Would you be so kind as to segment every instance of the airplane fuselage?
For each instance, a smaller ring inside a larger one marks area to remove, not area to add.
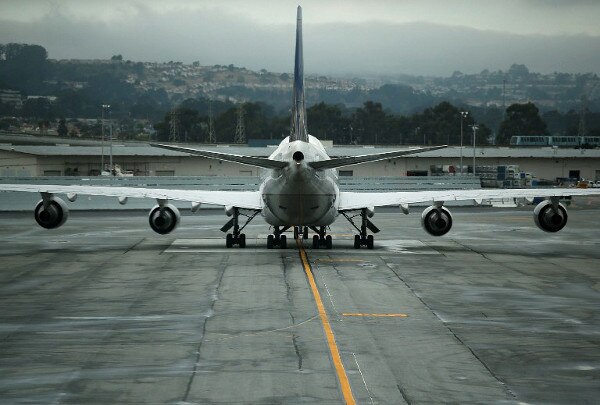
[[[339,197],[338,179],[336,170],[315,170],[306,163],[330,159],[321,143],[316,138],[309,135],[309,142],[299,141],[289,141],[289,138],[284,139],[268,159],[290,162],[286,168],[279,170],[268,170],[260,187],[263,206],[262,214],[266,222],[275,226],[327,226],[334,222],[338,215]]]

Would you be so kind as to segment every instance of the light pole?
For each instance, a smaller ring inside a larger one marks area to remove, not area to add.
[[[105,109],[110,108],[110,105],[104,104],[102,106],[102,130],[101,149],[102,149],[101,154],[101,170],[100,172],[104,171],[104,145],[105,133],[104,129],[105,127],[105,122],[104,115]]]
[[[460,174],[462,177],[463,173],[463,119],[467,117],[469,113],[465,111],[461,111],[460,113],[461,117],[461,123],[460,144]]]
[[[110,110],[109,113],[109,126],[110,146],[109,170],[111,174],[112,176],[113,174],[113,149],[112,151],[113,145],[113,133],[112,122],[110,119]]]
[[[478,126],[476,125],[472,125],[473,135],[473,176],[475,176],[476,172],[475,165],[476,151],[475,153],[476,143],[476,131],[478,130]]]

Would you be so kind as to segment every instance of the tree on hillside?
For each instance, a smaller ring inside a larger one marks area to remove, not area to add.
[[[351,121],[353,141],[360,143],[373,144],[377,144],[386,140],[389,133],[387,130],[388,117],[386,112],[384,111],[381,103],[370,101],[364,103],[362,108],[358,108],[352,115]]]
[[[408,118],[408,126],[405,122],[403,129],[404,139],[405,143],[436,145],[446,144],[451,145],[460,145],[461,110],[448,102],[442,102],[435,106],[427,109],[420,114],[416,114]],[[466,145],[472,143],[471,127],[476,123],[472,114],[470,113],[462,120],[463,124],[463,144]],[[483,124],[478,124],[477,141],[477,145],[485,145],[489,143],[488,139],[491,134],[491,130]]]
[[[38,45],[19,44],[15,43],[10,43],[0,47],[0,75],[5,83],[10,83],[11,87],[23,90],[27,93],[35,92],[39,89],[49,70],[47,58],[48,55],[46,49]]]
[[[336,143],[349,143],[349,119],[342,116],[342,111],[338,106],[326,104],[322,102],[312,106],[307,109],[307,123],[310,134],[320,139],[332,140]]]
[[[548,135],[546,123],[541,118],[537,107],[532,102],[524,104],[513,104],[507,108],[505,118],[501,123],[497,139],[497,143],[503,145],[508,145],[512,136],[529,135]]]
[[[62,117],[59,121],[57,131],[59,136],[62,137],[66,137],[68,133],[68,129],[66,124],[66,120],[63,118]]]

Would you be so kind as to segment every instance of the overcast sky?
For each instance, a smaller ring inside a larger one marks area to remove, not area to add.
[[[600,1],[592,0],[561,1],[555,0],[383,0],[360,1],[214,0],[0,0],[0,43],[14,42],[35,43],[45,46],[51,58],[108,58],[115,54],[122,54],[124,58],[137,61],[198,61],[202,64],[230,64],[279,72],[292,72],[295,14],[297,4],[302,5],[304,14],[305,68],[307,72],[330,74],[387,74],[402,73],[432,75],[450,75],[455,69],[470,73],[485,70],[507,69],[512,63],[525,63],[532,71],[600,72]]]

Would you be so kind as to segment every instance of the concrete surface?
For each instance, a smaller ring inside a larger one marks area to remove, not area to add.
[[[2,403],[199,403],[342,403],[342,395],[325,336],[296,246],[283,250],[265,250],[267,227],[259,218],[247,228],[248,249],[226,249],[219,228],[228,218],[214,210],[183,217],[181,227],[168,236],[155,235],[148,227],[146,212],[75,212],[61,229],[50,231],[38,228],[31,213],[0,213],[0,398]],[[600,394],[600,206],[584,201],[569,210],[569,225],[555,236],[535,229],[530,209],[454,209],[454,228],[448,236],[433,239],[420,228],[420,211],[404,216],[396,210],[379,210],[373,220],[383,231],[376,236],[374,251],[352,249],[352,230],[343,217],[333,225],[334,250],[315,250],[304,243],[356,403],[595,403]]]

